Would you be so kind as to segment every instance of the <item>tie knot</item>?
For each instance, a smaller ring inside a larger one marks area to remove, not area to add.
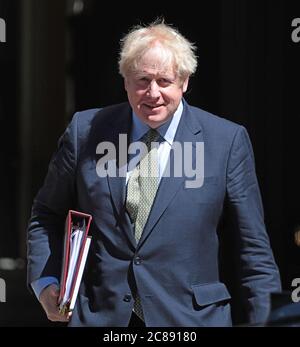
[[[160,138],[160,134],[154,129],[150,128],[148,132],[144,135],[143,140],[143,141],[146,145],[149,152],[151,149],[151,143],[154,142],[158,142],[159,138]]]

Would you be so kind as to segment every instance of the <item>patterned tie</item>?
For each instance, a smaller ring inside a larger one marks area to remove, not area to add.
[[[160,135],[156,130],[150,129],[142,140],[146,144],[148,152],[147,153],[133,171],[128,181],[127,190],[126,207],[129,214],[134,225],[135,237],[138,244],[139,241],[149,216],[159,183],[158,156],[158,146],[154,146],[151,149],[151,143],[158,141]],[[138,295],[135,297],[134,308],[135,313],[144,321],[142,307],[140,302],[140,298]]]

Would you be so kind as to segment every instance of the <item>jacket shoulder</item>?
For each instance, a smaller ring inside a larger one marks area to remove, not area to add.
[[[216,115],[214,114],[197,107],[191,106],[190,105],[190,109],[194,114],[204,128],[208,130],[218,131],[218,130],[222,132],[231,132],[235,133],[238,129],[243,128],[243,126],[239,124],[227,119],[222,116]]]
[[[226,145],[231,146],[231,145],[238,134],[245,134],[246,137],[248,137],[248,133],[245,127],[242,125],[229,120],[217,115],[211,113],[199,108],[191,106],[190,110],[193,114],[194,118],[200,125],[203,131],[205,138],[211,140],[215,143],[221,143],[226,146]]]
[[[112,114],[117,114],[115,115],[121,114],[122,111],[127,108],[129,103],[126,102],[122,103],[108,106],[101,108],[94,108],[76,112],[73,117],[72,122],[76,122],[78,125],[79,129],[85,129],[87,130],[92,124],[100,122],[104,122],[109,121],[110,123]]]
[[[117,104],[100,108],[89,109],[81,111],[75,113],[70,123],[69,128],[71,132],[75,134],[79,141],[85,141],[92,134],[106,133],[110,131],[114,128],[114,123],[119,123],[123,120],[120,119],[124,113],[124,111],[129,110],[128,103],[124,103],[120,104]]]

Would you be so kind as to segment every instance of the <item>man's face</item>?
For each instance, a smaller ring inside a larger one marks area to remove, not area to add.
[[[157,45],[152,48],[143,56],[139,62],[137,71],[132,72],[127,75],[125,79],[125,88],[127,92],[128,99],[136,115],[145,123],[152,128],[157,128],[168,120],[175,112],[188,85],[188,77],[184,82],[180,81],[176,75],[172,64],[166,65],[163,61],[160,45]]]

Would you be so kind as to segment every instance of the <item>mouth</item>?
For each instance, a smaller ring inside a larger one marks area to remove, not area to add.
[[[153,111],[158,109],[163,106],[163,104],[155,105],[147,104],[143,104],[146,108]]]

